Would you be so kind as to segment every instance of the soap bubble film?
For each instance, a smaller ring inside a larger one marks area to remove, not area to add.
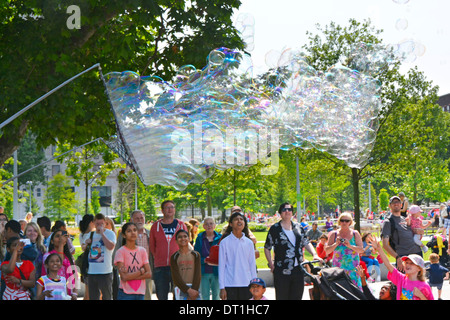
[[[234,25],[237,30],[240,34],[240,36],[244,42],[246,51],[250,52],[254,50],[254,48],[255,20],[252,14],[248,13],[240,13],[234,21]]]
[[[361,168],[367,161],[374,144],[378,127],[378,114],[382,107],[379,95],[380,85],[375,76],[396,59],[392,49],[376,45],[359,44],[352,52],[346,62],[348,67],[338,63],[324,72],[319,72],[309,65],[304,55],[298,51],[287,49],[280,54],[267,56],[273,66],[263,75],[254,77],[251,57],[242,51],[220,48],[210,51],[204,69],[197,69],[191,65],[181,66],[172,81],[166,81],[157,77],[142,77],[131,71],[109,73],[105,77],[107,92],[123,139],[143,182],[148,185],[157,184],[169,186],[182,190],[192,183],[201,183],[219,169],[245,170],[259,162],[275,169],[264,174],[276,174],[279,149],[286,150],[298,147],[304,149],[316,148],[346,162],[349,167]]]

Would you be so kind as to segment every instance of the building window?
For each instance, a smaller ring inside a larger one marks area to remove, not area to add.
[[[41,197],[41,188],[36,188],[36,197]]]
[[[60,165],[52,165],[52,176],[54,176],[60,173],[61,171]]]
[[[97,190],[99,193],[99,194],[100,200],[99,198],[100,206],[103,207],[111,207],[112,201],[111,192],[112,194],[111,187],[112,186],[104,186],[98,187],[92,187],[91,190],[91,198],[92,196],[92,192],[93,190]]]

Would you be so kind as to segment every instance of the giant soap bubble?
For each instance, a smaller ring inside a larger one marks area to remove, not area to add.
[[[294,147],[308,148],[313,147],[319,150],[327,152],[346,162],[351,167],[361,167],[367,159],[375,141],[378,124],[377,118],[381,107],[381,101],[379,97],[380,84],[377,80],[368,75],[341,65],[337,65],[330,68],[325,72],[319,72],[312,68],[301,53],[285,51],[283,55],[289,55],[289,58],[280,58],[286,64],[279,67],[284,71],[279,73],[278,85],[284,88],[278,98],[273,100],[262,117],[268,116],[272,124],[277,124],[281,132],[280,141],[282,148],[287,149]]]
[[[182,190],[190,183],[202,182],[218,168],[224,169],[229,168],[243,169],[255,164],[272,150],[267,147],[259,159],[254,157],[257,153],[255,139],[259,139],[260,126],[257,121],[259,112],[255,104],[261,97],[252,87],[252,66],[249,57],[241,52],[221,48],[210,52],[207,65],[203,70],[198,70],[192,66],[181,66],[172,84],[156,77],[141,77],[132,71],[108,73],[105,77],[108,93],[117,121],[118,127],[144,183],[169,185]]]
[[[344,161],[351,167],[361,167],[366,162],[374,143],[378,126],[377,116],[381,108],[379,93],[380,84],[373,76],[390,61],[371,47],[369,60],[355,54],[352,69],[337,64],[322,74],[310,66],[300,51],[285,50],[277,66],[269,71],[265,77],[254,77],[251,58],[241,51],[219,48],[210,52],[206,66],[201,70],[189,65],[181,67],[171,82],[155,77],[142,77],[132,71],[108,73],[105,77],[106,87],[123,141],[144,184],[168,185],[182,191],[188,184],[202,182],[217,169],[233,168],[239,170],[245,170],[259,161],[265,165],[261,174],[274,174],[278,167],[278,149],[305,148],[314,148],[329,153]]]

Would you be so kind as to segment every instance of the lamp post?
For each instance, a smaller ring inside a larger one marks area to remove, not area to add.
[[[134,173],[135,177],[135,182],[134,180],[135,184],[135,209],[137,212],[138,208],[138,190],[137,179],[137,175],[138,174]]]
[[[17,153],[18,155],[17,149],[14,153],[14,165],[13,169],[14,177],[16,177],[16,178],[13,179],[13,218],[17,221],[18,221],[20,216],[18,202],[18,187],[17,170],[18,164],[17,166],[18,158]]]
[[[297,155],[296,160],[296,184],[297,202],[297,219],[299,219],[299,213],[301,216],[301,196],[300,189],[299,170],[299,160]]]
[[[27,181],[26,183],[29,187],[30,188],[29,193],[29,210],[27,211],[31,212],[32,211],[31,207],[32,209],[32,186],[33,182],[31,181]],[[26,211],[25,214],[24,216],[26,216]]]

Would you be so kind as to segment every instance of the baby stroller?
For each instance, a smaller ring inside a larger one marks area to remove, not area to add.
[[[440,258],[439,263],[446,268],[450,268],[450,261],[449,256],[447,252],[448,248],[448,242],[446,238],[441,236],[442,235],[435,234],[437,235],[432,236],[430,241],[425,245],[433,250],[432,251],[432,252],[438,254]],[[438,237],[440,237],[442,241],[438,241]]]
[[[306,275],[312,279],[313,287],[309,291],[311,301],[312,300],[367,300],[367,299],[363,292],[356,286],[353,283],[343,269],[336,267],[325,267],[321,268],[312,266],[310,274],[306,269],[304,265],[309,264],[311,268],[313,263],[318,263],[319,261],[315,260],[301,263],[301,267]]]

